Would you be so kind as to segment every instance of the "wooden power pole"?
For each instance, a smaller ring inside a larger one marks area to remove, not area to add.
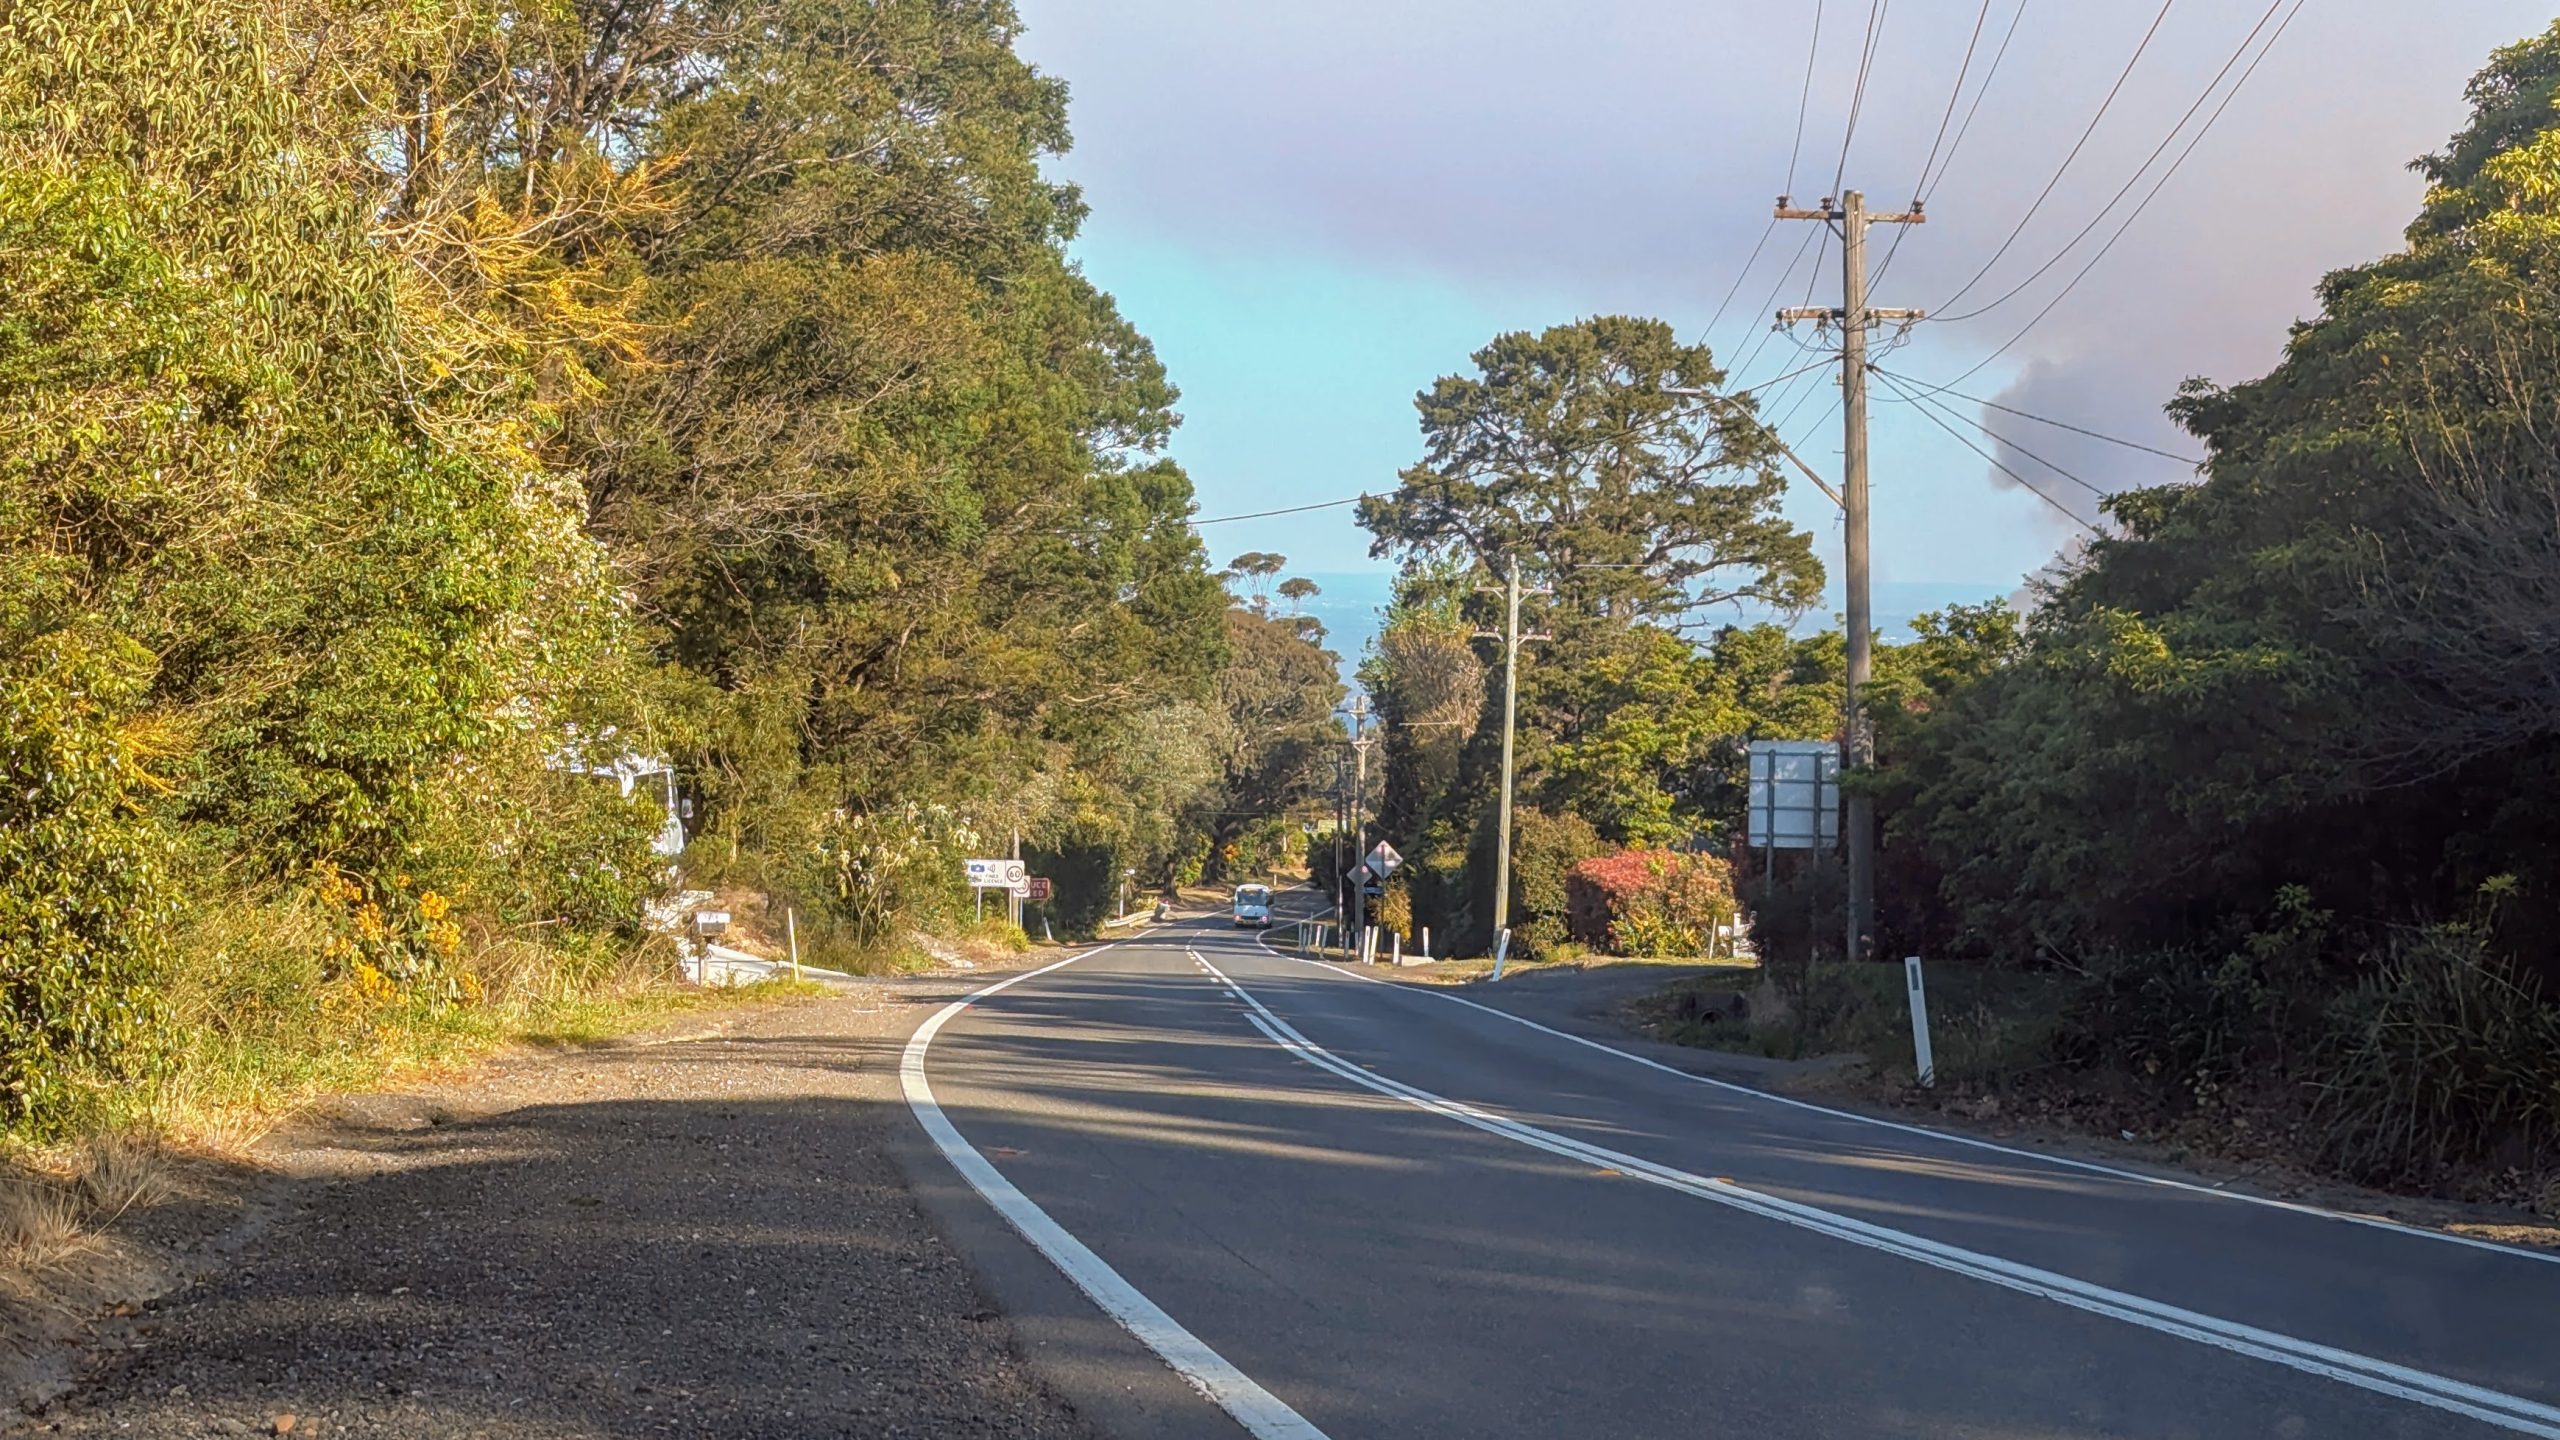
[[[1499,592],[1505,597],[1506,627],[1499,633],[1479,632],[1478,638],[1498,639],[1504,648],[1504,708],[1498,810],[1496,886],[1493,894],[1492,926],[1496,935],[1508,927],[1508,911],[1515,772],[1514,756],[1517,708],[1518,655],[1522,642],[1548,639],[1544,634],[1523,635],[1520,628],[1522,595],[1553,593],[1544,586],[1524,593],[1518,557],[1509,557],[1506,583]]]
[[[1841,499],[1844,515],[1847,675],[1844,722],[1844,770],[1861,771],[1873,764],[1873,736],[1862,707],[1862,693],[1872,676],[1872,625],[1870,601],[1867,348],[1869,329],[1880,323],[1908,324],[1926,318],[1920,310],[1872,308],[1868,302],[1866,243],[1870,224],[1925,224],[1925,214],[1917,201],[1908,213],[1868,213],[1861,192],[1852,190],[1813,209],[1798,209],[1782,196],[1775,211],[1778,219],[1820,221],[1834,226],[1841,239],[1844,263],[1843,303],[1838,309],[1791,308],[1778,313],[1782,324],[1806,320],[1839,326],[1843,339],[1842,369],[1844,434],[1844,461]],[[1845,822],[1848,878],[1846,952],[1851,961],[1865,959],[1873,937],[1876,840],[1872,800],[1862,787],[1848,787]]]

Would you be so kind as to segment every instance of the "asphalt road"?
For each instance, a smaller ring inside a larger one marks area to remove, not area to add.
[[[2560,1258],[2374,1224],[1875,1122],[1706,1082],[1437,992],[1272,954],[1248,935],[1198,924],[1164,929],[1022,978],[930,1022],[906,1048],[906,1097],[925,1122],[909,1168],[938,1167],[945,1224],[1017,1315],[1032,1361],[1093,1416],[1125,1435],[1234,1433],[1297,1437],[1696,1436],[2223,1437],[2560,1435]],[[1171,1357],[1151,1393],[1100,1334]],[[1239,1420],[1225,1420],[1171,1378],[1178,1370]]]

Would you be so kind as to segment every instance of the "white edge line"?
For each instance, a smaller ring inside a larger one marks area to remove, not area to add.
[[[2072,1157],[2024,1149],[1950,1131],[1843,1110],[1685,1070],[1520,1016],[1433,986],[1402,984],[1304,957],[1285,954],[1263,943],[1262,948],[1273,957],[1329,973],[1465,1006],[1521,1026],[1691,1082],[1820,1115],[2057,1167],[2346,1223],[2547,1264],[2560,1264],[2560,1253],[2478,1238],[2387,1219],[2155,1175]]]
[[[936,1101],[926,1075],[925,1060],[931,1041],[944,1025],[977,1002],[1019,984],[1114,947],[1116,941],[997,982],[949,1004],[927,1019],[908,1041],[900,1061],[900,1083],[910,1109],[943,1155],[1000,1216],[1111,1318],[1141,1342],[1204,1397],[1231,1416],[1256,1440],[1328,1440],[1324,1433],[1186,1329],[1020,1191],[957,1131]]]
[[[1660,1164],[1510,1119],[1356,1067],[1311,1041],[1194,950],[1193,959],[1249,1008],[1248,1018],[1265,1036],[1308,1063],[1388,1097],[1539,1150],[1626,1174],[1683,1193],[2119,1321],[2549,1440],[2560,1440],[2560,1408],[2413,1368],[2196,1312],[2001,1258],[1956,1247]]]

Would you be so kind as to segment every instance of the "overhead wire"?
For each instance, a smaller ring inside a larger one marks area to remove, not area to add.
[[[1962,412],[1934,397],[1924,397],[1917,403],[1959,420],[1993,441],[2004,445],[2103,500],[2110,492],[2011,438],[1992,429],[1981,421]]]
[[[2072,166],[2109,111],[2177,0],[2164,0],[2147,31],[2079,137],[2036,198],[1981,270],[1934,310],[1945,311],[1983,280],[2013,247]]]
[[[1808,230],[1796,254],[1781,273],[1759,308],[1762,314],[1771,315],[1777,299],[1784,291],[1816,241],[1827,235],[1827,227]],[[1779,332],[1772,315],[1773,324],[1730,371],[1737,376],[1746,372],[1766,347],[1771,336]]]
[[[1987,367],[2020,342],[2067,298],[2117,245],[2202,142],[2301,12],[2306,0],[2294,0],[2291,8],[2186,146],[2088,263],[2032,318],[2000,346],[1946,383],[1931,383],[1930,393],[1935,394],[1960,384]]]
[[[1831,194],[1835,198],[1841,193],[1847,162],[1858,126],[1884,20],[1889,11],[1890,0],[1871,0],[1870,18],[1867,27]]]
[[[2115,445],[2187,464],[2200,466],[2205,463],[2202,459],[2115,436],[2079,425],[2026,411],[1995,401],[1953,390],[1949,387],[1934,387],[1932,393],[1952,395],[1956,399],[1979,405],[2030,421]],[[1927,382],[1914,377],[1885,371],[1879,366],[1879,373],[1889,373],[1909,383],[1926,386]]]
[[[2041,266],[1998,297],[1961,314],[1932,316],[1941,323],[1955,323],[1978,317],[2014,299],[2068,257],[2109,216],[2183,132],[2188,124],[2212,97],[2286,1],[2271,0],[2261,17],[2156,147],[2089,221]]]
[[[1823,11],[1823,0],[1816,0],[1812,30],[1800,95],[1800,103],[1784,195],[1792,196],[1805,128],[1811,89],[1817,62]]]
[[[1960,152],[1993,82],[1996,78],[2031,0],[2020,0],[2001,39],[1967,110],[1966,115],[1934,176],[1924,175],[1922,188],[1918,198],[1925,202],[1952,167],[1956,155]]]
[[[1357,495],[1299,505],[1232,514],[1188,518],[1184,524],[1194,527],[1278,517],[1350,506],[1378,496],[1371,493]],[[1836,356],[1826,356],[1808,365],[1790,371],[1754,386],[1720,393],[1722,399],[1737,399],[1797,379],[1806,373],[1827,368],[1836,361]]]
[[[1964,89],[1987,19],[1992,0],[1982,0],[1959,70],[1932,144],[1911,192],[1915,198],[1925,194],[1928,178],[1936,162]]]
[[[2097,525],[2055,499],[1953,427],[1913,396],[1906,394],[1920,413],[1982,459],[2047,505],[2092,535],[2103,536],[2105,532]],[[1878,373],[1887,385],[1899,390],[1900,386],[1892,377]]]
[[[1716,329],[1728,311],[1734,299],[1756,265],[1769,239],[1775,231],[1778,222],[1774,213],[1753,248],[1745,264],[1737,273],[1732,284],[1707,324],[1705,333],[1710,342]]]
[[[1912,192],[1914,210],[1921,210],[1932,187],[1932,170],[1944,175],[1937,163],[1941,147],[1970,72],[1992,1],[1983,0],[1940,126]],[[1957,131],[1955,147],[1946,150],[1947,161],[1950,166],[1991,83],[1995,79],[2028,0],[2020,0],[2009,25],[1984,74],[1963,127]],[[1898,226],[1896,236],[1874,278],[1879,285],[1890,271],[1914,225]]]
[[[1206,517],[1194,517],[1186,520],[1186,524],[1193,527],[1275,517],[1353,505],[1372,497],[1368,493],[1338,499],[1254,512]]]

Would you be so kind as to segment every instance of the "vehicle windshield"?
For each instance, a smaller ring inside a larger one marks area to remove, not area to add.
[[[1234,893],[1234,902],[1239,905],[1264,905],[1269,903],[1270,893],[1266,887],[1258,886],[1239,887]]]

